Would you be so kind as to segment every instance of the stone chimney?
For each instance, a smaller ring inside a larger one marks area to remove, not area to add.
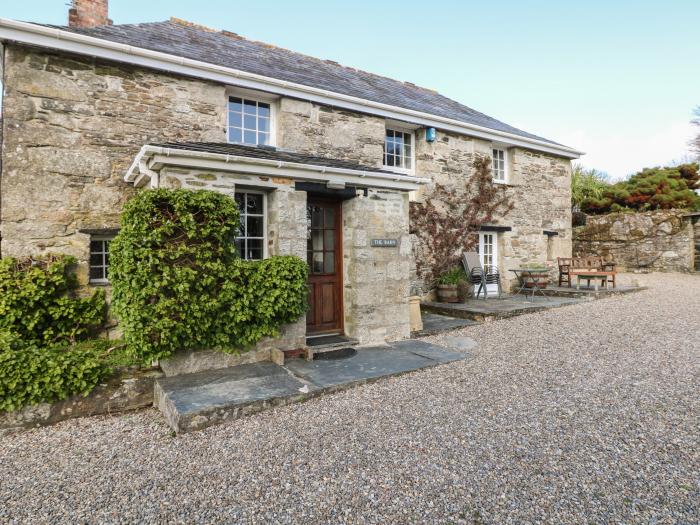
[[[91,27],[103,25],[111,25],[112,21],[108,17],[108,0],[72,0],[72,6],[69,10],[69,27]]]

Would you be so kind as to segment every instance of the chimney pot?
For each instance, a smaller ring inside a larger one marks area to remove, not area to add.
[[[72,0],[71,8],[69,9],[68,24],[71,27],[93,27],[103,25],[111,25],[112,21],[108,17],[108,0]]]

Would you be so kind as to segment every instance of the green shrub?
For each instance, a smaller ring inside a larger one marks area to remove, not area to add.
[[[700,187],[700,180],[699,167],[697,163],[691,163],[682,165],[662,168],[658,167],[645,169],[632,176],[628,180],[596,187],[596,191],[579,192],[581,210],[590,213],[604,213],[631,210],[647,211],[659,209],[679,209],[700,210],[700,195],[696,192]],[[572,199],[576,191],[576,180],[575,175],[572,179]]]
[[[222,349],[247,347],[265,336],[276,335],[280,325],[297,319],[306,309],[306,263],[296,257],[274,257],[258,263],[242,261],[236,254],[234,241],[239,225],[239,210],[234,200],[217,192],[158,189],[141,191],[127,203],[123,211],[120,232],[110,245],[111,262],[110,277],[113,287],[113,309],[119,319],[127,346],[136,358],[146,361],[167,357],[179,349],[217,348]]]
[[[80,298],[75,295],[77,280],[71,268],[75,263],[75,259],[67,256],[48,256],[43,258],[18,260],[13,258],[0,258],[0,330],[12,332],[27,344],[46,345],[83,339],[98,329],[104,321],[105,313],[105,303],[103,291],[97,290],[88,298]]]
[[[61,400],[75,394],[88,395],[108,371],[108,367],[101,362],[97,348],[87,343],[74,346],[58,346],[43,348],[22,341],[18,336],[7,331],[0,331],[0,411],[9,411],[18,409],[26,405]]]
[[[579,164],[574,164],[572,167],[571,190],[572,208],[577,209],[581,209],[587,202],[602,198],[606,190],[609,186],[608,177],[605,173],[598,171],[592,168],[588,170]]]
[[[466,275],[462,267],[454,266],[449,270],[440,275],[437,281],[439,285],[457,285],[462,282],[466,281]]]

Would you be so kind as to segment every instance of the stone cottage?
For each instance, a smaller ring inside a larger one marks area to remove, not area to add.
[[[482,228],[479,250],[486,261],[507,269],[522,262],[571,255],[570,162],[580,152],[505,124],[428,89],[362,71],[176,19],[154,23],[111,25],[105,0],[74,0],[67,27],[59,27],[0,19],[3,82],[2,177],[0,181],[1,254],[11,256],[56,252],[74,255],[80,262],[80,277],[86,286],[108,286],[109,240],[117,231],[122,204],[139,188],[204,188],[225,193],[239,201],[243,222],[238,251],[247,259],[260,259],[273,254],[294,254],[308,261],[311,310],[288,345],[298,344],[300,337],[341,333],[367,344],[409,336],[408,298],[415,266],[409,233],[409,201],[429,194],[432,183],[468,178],[471,161],[476,153],[493,157],[493,182],[506,185],[516,206],[508,216]]]

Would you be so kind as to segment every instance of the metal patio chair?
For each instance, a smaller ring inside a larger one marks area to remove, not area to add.
[[[502,291],[500,275],[498,268],[490,265],[482,266],[480,259],[479,254],[475,252],[464,252],[462,256],[462,263],[470,283],[475,287],[479,285],[475,297],[478,299],[482,289],[486,301],[488,293],[486,285],[493,284],[497,284],[498,296],[500,298]]]

